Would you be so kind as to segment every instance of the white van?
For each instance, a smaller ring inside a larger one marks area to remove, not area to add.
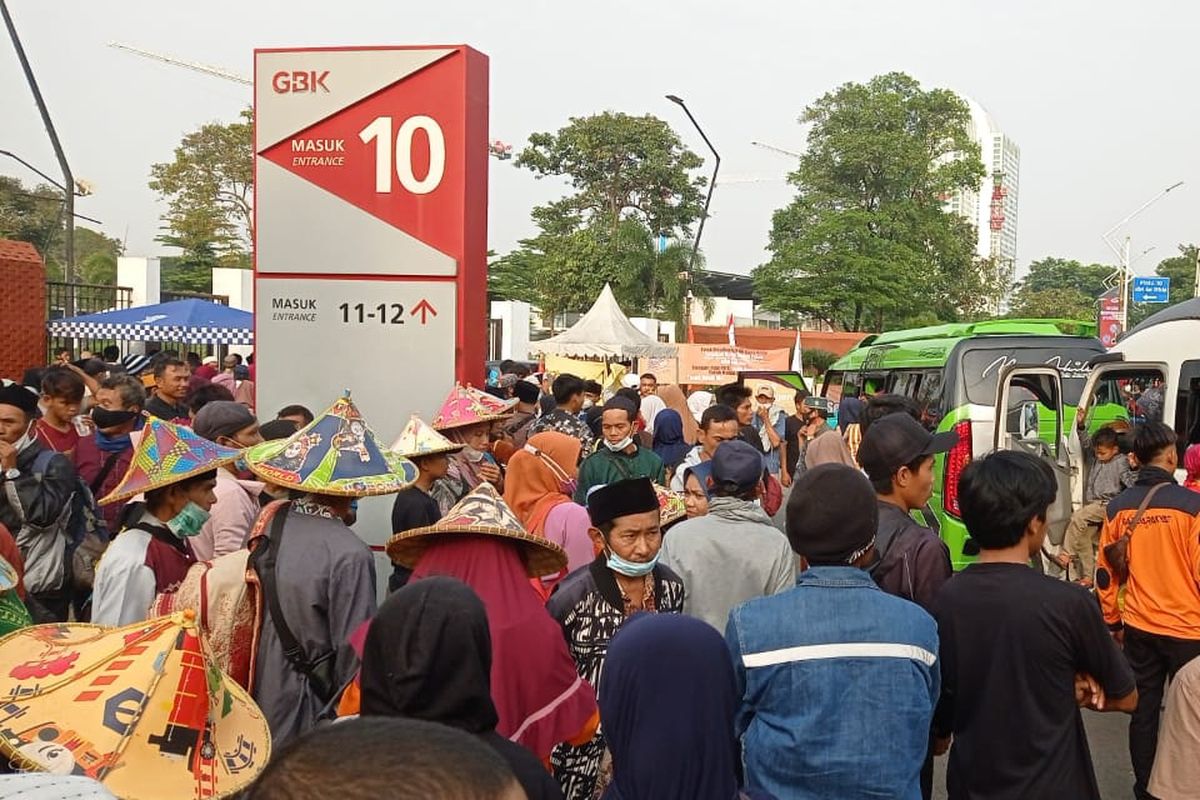
[[[1124,335],[1111,351],[1093,360],[1093,367],[1079,402],[1078,413],[1084,418],[1122,416],[1134,424],[1149,420],[1164,422],[1174,429],[1179,438],[1180,464],[1188,444],[1200,442],[1200,297],[1170,307],[1153,315]],[[1076,504],[1082,500],[1084,454],[1076,436],[1071,436],[1072,462],[1076,476],[1074,491]]]

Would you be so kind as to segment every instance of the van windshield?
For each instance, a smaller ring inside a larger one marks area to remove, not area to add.
[[[1013,364],[1054,366],[1062,372],[1063,401],[1065,406],[1076,406],[1091,368],[1091,360],[1102,352],[1097,346],[1078,345],[1014,347],[1010,345],[997,347],[980,346],[972,343],[962,353],[960,361],[961,379],[959,383],[968,403],[986,405],[995,405],[999,373]]]

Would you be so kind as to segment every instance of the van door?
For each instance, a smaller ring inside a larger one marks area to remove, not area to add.
[[[1112,361],[1097,364],[1089,375],[1077,407],[1075,425],[1068,433],[1069,449],[1074,468],[1072,498],[1076,507],[1082,506],[1084,489],[1092,463],[1087,447],[1087,437],[1080,432],[1090,435],[1106,425],[1122,432],[1143,421],[1164,421],[1165,398],[1179,387],[1172,387],[1167,364],[1162,362],[1138,362]]]
[[[1061,547],[1072,511],[1071,496],[1071,464],[1065,438],[1062,386],[1062,377],[1056,368],[1045,366],[1013,366],[1004,370],[998,378],[993,445],[995,449],[1020,451],[1036,456],[1050,467],[1056,478],[1056,499],[1048,511],[1047,552],[1054,554]],[[1061,571],[1043,555],[1042,566],[1045,571],[1055,574]]]

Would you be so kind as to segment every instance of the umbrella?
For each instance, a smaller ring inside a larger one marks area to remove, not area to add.
[[[153,305],[107,311],[51,321],[47,323],[47,331],[51,336],[189,342],[187,343],[253,344],[253,313],[220,304],[198,299],[185,299]]]
[[[21,768],[61,775],[82,775],[96,779],[117,797],[136,800],[228,797],[249,786],[270,758],[270,734],[264,716],[246,693],[208,660],[197,635],[191,610],[115,629],[72,623],[28,627],[0,639],[0,751]]]

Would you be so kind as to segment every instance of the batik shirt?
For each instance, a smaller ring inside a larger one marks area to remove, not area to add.
[[[547,611],[559,622],[580,676],[600,692],[600,678],[609,643],[628,615],[628,601],[621,592],[613,574],[606,565],[604,556],[600,556],[589,565],[575,571],[560,583],[547,604]],[[578,747],[562,744],[555,748],[552,757],[553,770],[567,800],[593,800],[605,745],[601,729],[589,743]],[[665,613],[682,613],[684,598],[684,587],[681,578],[661,563],[653,571],[653,594],[646,597],[645,609]]]
[[[594,442],[594,438],[589,427],[578,417],[561,408],[556,408],[531,423],[527,430],[527,438],[546,431],[556,431],[578,439],[583,443],[581,453],[586,454],[591,452]]]

